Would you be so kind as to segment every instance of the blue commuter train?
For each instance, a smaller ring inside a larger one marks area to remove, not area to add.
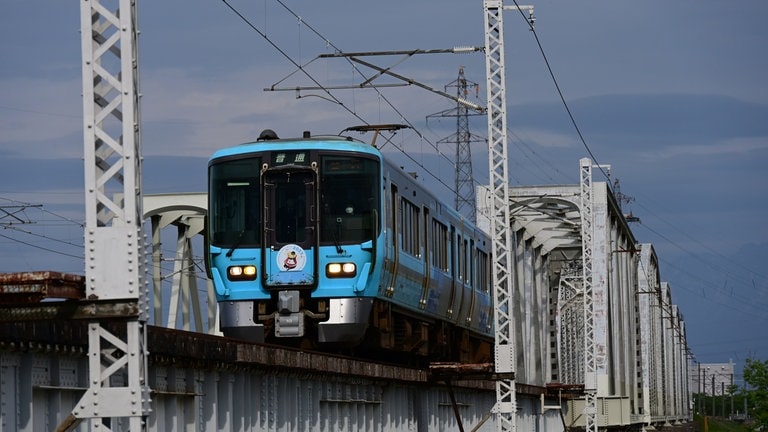
[[[355,346],[456,361],[490,361],[493,338],[490,238],[429,193],[410,175],[385,160],[374,144],[381,127],[367,126],[349,129],[375,132],[372,145],[346,136],[311,136],[307,131],[298,139],[280,139],[270,129],[263,132],[257,141],[219,150],[209,160],[209,208],[207,226],[207,265],[220,309],[220,327],[226,337],[317,347]]]

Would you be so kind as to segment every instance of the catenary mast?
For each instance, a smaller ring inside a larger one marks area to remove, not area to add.
[[[141,179],[141,166],[137,47],[136,0],[82,0],[80,5],[82,54],[85,195],[85,268],[87,301],[93,303],[88,325],[89,386],[69,416],[56,430],[73,430],[81,421],[88,421],[92,430],[109,431],[112,427],[133,432],[146,430],[146,419],[150,410],[150,394],[147,381],[147,362],[146,339],[148,306],[145,267]]]
[[[495,350],[495,370],[501,376],[509,376],[496,382],[496,392],[497,400],[494,409],[497,416],[497,426],[499,431],[516,431],[516,419],[517,409],[515,376],[516,368],[516,318],[514,314],[514,283],[512,271],[513,267],[509,199],[509,177],[508,168],[504,46],[503,41],[503,9],[526,10],[532,15],[533,6],[514,6],[504,7],[501,0],[484,0],[485,56],[486,62],[488,134],[490,188],[490,232],[492,240],[492,273],[494,292]]]

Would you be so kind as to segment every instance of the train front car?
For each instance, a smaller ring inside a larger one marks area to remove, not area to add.
[[[221,329],[225,336],[257,341],[290,338],[295,340],[355,344],[364,337],[378,286],[375,262],[381,242],[381,156],[373,146],[345,137],[306,137],[299,139],[279,139],[268,134],[266,139],[217,151],[209,162],[208,266],[220,307]]]

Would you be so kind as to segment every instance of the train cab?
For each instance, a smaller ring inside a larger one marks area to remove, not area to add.
[[[359,141],[338,137],[305,137],[291,140],[267,139],[219,151],[211,159],[209,165],[209,267],[222,313],[221,328],[226,335],[262,341],[265,337],[302,337],[309,328],[323,342],[361,338],[367,325],[371,302],[351,299],[370,297],[372,264],[380,228],[380,157],[373,147]]]

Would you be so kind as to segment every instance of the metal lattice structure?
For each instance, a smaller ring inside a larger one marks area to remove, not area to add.
[[[61,429],[68,429],[86,419],[90,419],[92,428],[100,430],[125,429],[125,424],[133,431],[144,430],[150,402],[147,382],[146,322],[148,307],[145,267],[141,180],[141,158],[139,134],[139,109],[136,10],[135,0],[82,0],[81,5],[81,27],[83,70],[84,145],[86,224],[85,228],[86,284],[86,298],[94,302],[95,318],[89,324],[89,387]]]
[[[593,292],[593,265],[592,261],[593,253],[592,182],[592,161],[585,158],[580,160],[581,219],[582,229],[582,264],[584,319],[584,381],[585,401],[584,414],[587,432],[597,431],[597,373],[595,331],[594,299]]]
[[[584,304],[583,273],[581,267],[575,265],[571,268],[564,268],[559,279],[557,303],[557,318],[558,338],[557,342],[559,369],[559,382],[566,384],[579,384],[584,382]]]
[[[456,117],[456,133],[438,141],[438,144],[451,144],[455,145],[454,205],[455,209],[465,215],[472,224],[476,223],[476,198],[471,153],[471,143],[484,141],[484,138],[476,136],[471,133],[469,124],[470,108],[466,102],[469,87],[474,86],[477,90],[479,85],[466,79],[463,66],[460,65],[457,79],[446,85],[446,92],[449,87],[456,87],[456,108],[442,111],[427,117]]]
[[[469,220],[474,224],[476,222],[475,213],[476,203],[471,156],[471,150],[470,143],[474,140],[469,129],[469,109],[464,103],[457,103],[456,130],[456,146],[455,161],[456,165],[455,186],[455,206],[458,211],[469,210]],[[467,94],[467,81],[465,77],[463,67],[460,67],[458,76],[455,84],[457,91],[457,98],[466,98]]]
[[[503,29],[503,13],[504,7],[501,0],[484,0],[484,16],[486,63],[488,135],[490,188],[490,232],[493,243],[493,266],[495,337],[495,366],[498,373],[516,373],[516,360],[517,354],[515,338],[514,291],[512,248],[512,235],[510,224],[506,106],[504,40]],[[495,409],[497,416],[498,431],[515,431],[517,406],[515,378],[498,380],[496,384],[497,398]],[[528,9],[532,7],[521,6]]]
[[[660,328],[663,323],[661,316],[661,283],[659,274],[658,259],[651,244],[644,244],[642,248],[641,257],[638,264],[639,268],[638,298],[641,329],[640,344],[640,361],[644,367],[642,368],[643,398],[642,402],[645,422],[650,423],[653,417],[659,417],[660,407],[659,397],[663,397],[660,380],[660,375],[663,370],[662,359],[662,343],[658,343],[662,338]]]

